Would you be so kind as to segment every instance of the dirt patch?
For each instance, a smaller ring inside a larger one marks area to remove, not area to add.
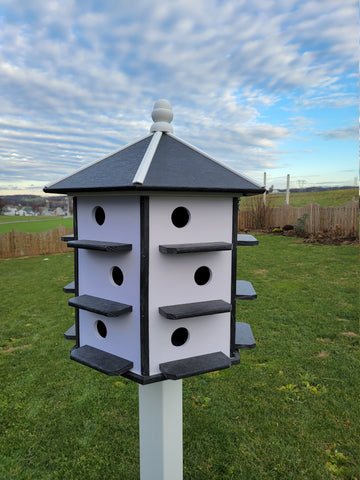
[[[29,345],[25,345],[14,347],[10,347],[6,349],[1,350],[1,353],[10,353],[16,350],[18,350],[28,348],[33,346],[30,343]]]
[[[329,356],[331,354],[327,353],[329,352],[323,351],[321,352],[317,355],[315,356],[318,358],[325,358]]]
[[[252,272],[255,274],[263,274],[261,275],[268,273],[268,270],[264,269],[259,269],[261,270],[256,270]]]
[[[333,340],[329,338],[319,338],[318,337],[317,342],[327,344],[331,343]]]
[[[53,278],[54,281],[59,281],[64,282],[69,281],[69,278],[71,277],[65,276],[61,276]]]
[[[349,331],[345,332],[341,332],[342,335],[349,337],[358,337],[359,335],[357,333]]]

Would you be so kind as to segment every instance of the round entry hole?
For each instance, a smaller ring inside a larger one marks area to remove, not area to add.
[[[210,280],[211,276],[211,270],[206,266],[201,266],[195,271],[194,278],[196,284],[199,285],[205,285]]]
[[[172,213],[171,218],[173,225],[178,228],[182,228],[187,225],[190,219],[190,213],[186,208],[181,206],[182,207],[177,207]]]
[[[105,212],[103,208],[99,206],[98,206],[94,208],[93,212],[94,218],[97,224],[101,226],[104,223],[105,219]]]
[[[112,278],[114,283],[119,286],[122,285],[124,278],[122,270],[119,267],[115,266],[114,266],[111,271]]]
[[[96,323],[96,327],[97,331],[102,338],[105,338],[107,335],[107,329],[105,323],[100,320],[99,319]]]
[[[188,339],[189,335],[189,333],[187,329],[183,327],[176,329],[173,333],[171,337],[171,343],[175,346],[181,346],[185,344]]]

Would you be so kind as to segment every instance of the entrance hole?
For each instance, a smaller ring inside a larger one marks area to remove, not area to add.
[[[201,266],[195,271],[194,278],[196,284],[201,286],[202,285],[206,285],[204,284],[208,283],[211,277],[211,270],[206,266]]]
[[[101,226],[105,221],[105,213],[104,209],[100,206],[98,206],[94,208],[93,213],[94,218],[97,224]]]
[[[174,331],[171,337],[171,343],[175,346],[180,346],[184,345],[187,341],[189,336],[189,332],[186,328],[182,327],[180,327]]]
[[[187,225],[190,219],[190,213],[186,208],[181,206],[182,207],[177,207],[172,213],[171,218],[173,225],[178,228],[182,228]]]
[[[102,338],[106,338],[107,334],[107,329],[105,324],[101,320],[97,320],[96,324],[96,328],[98,333]]]
[[[121,286],[123,282],[124,278],[122,270],[117,266],[114,266],[111,270],[112,279],[115,284],[119,286]]]

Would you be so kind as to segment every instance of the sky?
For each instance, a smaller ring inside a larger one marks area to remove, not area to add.
[[[172,105],[174,134],[234,169],[263,184],[266,171],[266,187],[285,188],[288,173],[291,187],[357,185],[359,171],[358,152],[358,2],[353,0],[102,0],[0,0],[0,195],[23,193],[43,195],[43,187],[147,135],[152,124],[151,113],[156,100],[166,98]]]

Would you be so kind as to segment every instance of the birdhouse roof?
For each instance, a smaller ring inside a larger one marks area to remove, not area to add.
[[[165,108],[155,108],[152,115],[155,122],[152,127],[149,135],[90,165],[44,188],[45,193],[68,193],[118,191],[154,191],[225,192],[244,195],[250,195],[262,193],[265,189],[253,181],[238,173],[181,139],[173,135],[170,123],[172,116],[170,104],[165,101],[159,101],[155,103]]]

